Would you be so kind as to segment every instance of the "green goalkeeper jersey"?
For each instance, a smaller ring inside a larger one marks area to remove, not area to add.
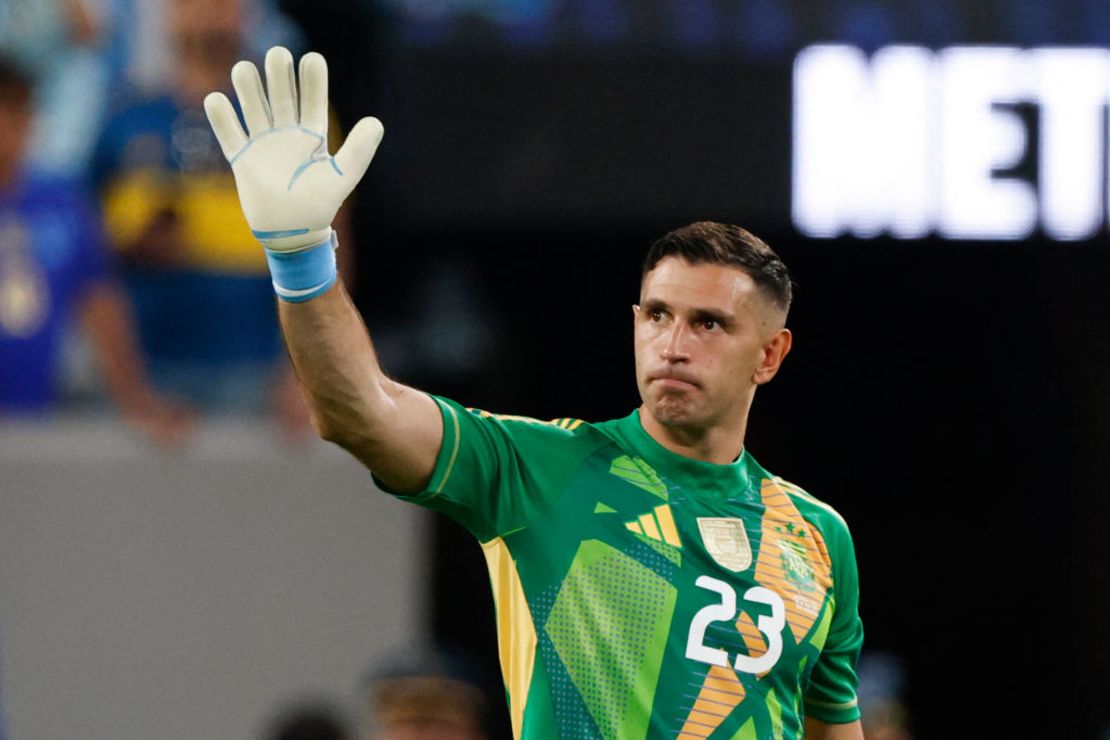
[[[855,667],[862,641],[855,556],[847,527],[838,513],[797,487],[769,474],[746,452],[733,464],[719,465],[693,460],[664,449],[641,428],[638,411],[620,420],[594,424],[566,419],[550,422],[469,410],[437,397],[445,425],[442,447],[427,491],[404,498],[451,515],[480,540],[487,560],[496,604],[500,659],[516,738],[598,738],[628,740],[648,738],[801,738],[805,716],[835,724],[858,719]]]

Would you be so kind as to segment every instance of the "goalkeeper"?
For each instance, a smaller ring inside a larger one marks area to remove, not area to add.
[[[316,429],[367,465],[384,491],[451,515],[478,538],[487,559],[496,603],[500,657],[514,733],[517,738],[861,738],[854,669],[862,641],[856,562],[847,526],[832,508],[762,468],[743,444],[754,391],[774,377],[792,344],[785,322],[792,292],[785,266],[763,242],[741,228],[712,223],[693,224],[663,236],[649,248],[633,322],[637,383],[644,403],[625,418],[595,424],[571,419],[547,421],[475,411],[395,382],[380,370],[368,333],[336,274],[332,222],[339,205],[362,177],[384,133],[379,120],[360,120],[334,157],[326,152],[327,67],[318,53],[302,57],[296,77],[290,52],[276,47],[265,56],[266,90],[255,66],[242,61],[231,70],[247,131],[226,96],[214,93],[205,101],[209,119],[234,172],[244,213],[269,258],[282,329]]]

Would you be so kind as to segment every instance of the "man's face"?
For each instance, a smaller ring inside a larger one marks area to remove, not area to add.
[[[634,308],[635,346],[637,383],[647,411],[662,425],[702,431],[744,418],[756,386],[771,380],[790,347],[790,333],[782,327],[786,317],[741,269],[715,264],[692,264],[678,257],[665,257],[642,279],[640,304]]]

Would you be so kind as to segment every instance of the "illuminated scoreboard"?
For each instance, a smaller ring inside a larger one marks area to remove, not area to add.
[[[404,105],[388,114],[409,147],[396,190],[414,223],[444,222],[675,223],[710,216],[813,237],[1076,242],[1106,237],[1108,226],[1107,105],[1110,101],[1110,0],[1008,0],[1004,2],[876,0],[843,3],[761,0],[379,0],[393,9],[401,25],[389,59],[390,79]]]
[[[890,235],[899,238],[918,238],[931,234],[960,239],[1018,240],[1039,229],[1053,240],[1080,240],[1092,237],[1106,229],[1108,154],[1105,112],[1110,95],[1110,50],[1091,48],[1018,48],[1002,46],[960,46],[935,51],[913,46],[886,46],[869,57],[853,46],[821,45],[805,48],[795,59],[793,82],[792,222],[801,233],[817,237]]]

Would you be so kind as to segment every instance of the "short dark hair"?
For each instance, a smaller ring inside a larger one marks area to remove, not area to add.
[[[0,101],[7,103],[14,103],[20,106],[25,106],[30,104],[34,87],[33,79],[26,69],[18,63],[12,57],[0,54]]]
[[[792,299],[792,283],[785,265],[778,256],[764,241],[739,226],[707,221],[701,221],[673,230],[652,243],[645,258],[642,275],[646,275],[665,257],[676,256],[692,264],[719,264],[740,269],[750,276],[758,287],[785,313],[789,310]]]

